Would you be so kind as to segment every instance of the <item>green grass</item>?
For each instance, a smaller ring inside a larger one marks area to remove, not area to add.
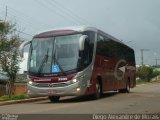
[[[151,81],[151,83],[160,83],[160,80],[154,80],[156,81]]]
[[[136,85],[145,84],[149,83],[151,82],[146,82],[142,80],[137,80],[136,83]]]
[[[147,82],[144,80],[137,80],[136,85],[144,84],[153,83],[160,83],[160,80],[158,80]]]
[[[18,94],[20,95],[15,95],[8,97],[10,96],[6,95],[0,97],[0,101],[13,100],[18,100],[25,99],[29,98],[29,97],[23,94]]]

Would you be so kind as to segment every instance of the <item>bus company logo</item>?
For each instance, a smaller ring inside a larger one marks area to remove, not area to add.
[[[118,61],[115,67],[114,74],[115,78],[118,80],[122,80],[124,77],[125,72],[126,68],[126,60],[122,59]],[[119,74],[118,70],[119,72],[119,70],[123,73]],[[120,65],[121,65],[124,64],[121,68]]]
[[[35,82],[44,81],[51,81],[51,79],[34,79]]]

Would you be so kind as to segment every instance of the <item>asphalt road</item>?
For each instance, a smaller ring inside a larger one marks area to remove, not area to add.
[[[157,84],[151,84],[139,86],[135,87],[136,88],[131,89],[131,93],[118,93],[114,92],[105,94],[104,97],[98,100],[93,100],[88,97],[82,98],[73,97],[69,97],[61,98],[60,102],[58,103],[52,103],[48,100],[36,102],[26,103],[14,104],[10,105],[0,106],[0,113],[2,114],[6,113],[15,114],[96,114],[101,113],[99,114],[114,113],[131,113],[129,114],[138,113],[160,113],[160,83],[155,83]]]

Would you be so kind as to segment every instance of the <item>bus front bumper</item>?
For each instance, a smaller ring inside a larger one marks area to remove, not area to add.
[[[67,86],[61,87],[39,87],[33,86],[29,84],[27,84],[28,90],[27,92],[29,96],[35,97],[38,96],[80,96],[85,94],[86,88],[87,87],[81,86],[80,87],[80,82],[78,82]]]

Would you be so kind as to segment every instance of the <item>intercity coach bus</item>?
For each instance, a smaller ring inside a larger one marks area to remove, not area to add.
[[[50,31],[41,33],[34,36],[32,40],[22,43],[19,49],[20,50],[20,54],[23,58],[23,50],[25,46],[29,44],[30,46],[28,61],[28,79],[29,79],[27,84],[28,88],[28,94],[31,96],[48,96],[51,102],[58,102],[61,96],[79,96],[90,95],[97,99],[101,97],[104,93],[110,91],[129,92],[136,84],[136,76],[135,61],[134,50],[126,45],[124,43],[108,34],[100,30],[93,27],[79,26],[81,27],[73,27],[61,29],[57,29]]]

